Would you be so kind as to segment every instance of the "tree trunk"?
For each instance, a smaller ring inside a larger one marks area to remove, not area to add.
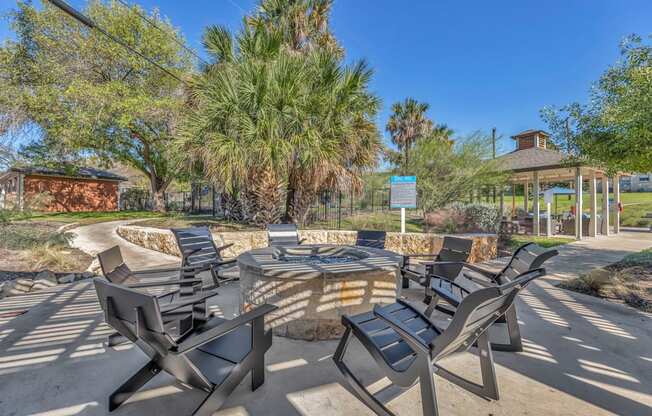
[[[150,184],[152,199],[152,210],[156,212],[167,212],[167,208],[165,202],[165,192],[167,188],[167,184],[160,178],[154,177],[150,177]]]
[[[405,147],[405,162],[403,172],[404,175],[408,175],[408,165],[409,159],[408,155],[409,151],[409,146],[406,142]]]

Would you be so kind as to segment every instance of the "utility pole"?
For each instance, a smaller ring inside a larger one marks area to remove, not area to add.
[[[496,127],[492,128],[492,158],[495,159],[496,157]],[[494,185],[493,190],[493,202],[495,205],[496,201],[496,188]]]

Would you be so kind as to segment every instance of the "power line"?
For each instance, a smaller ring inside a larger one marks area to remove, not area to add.
[[[187,85],[187,82],[183,80],[175,74],[155,61],[146,56],[120,39],[112,35],[101,27],[99,26],[92,20],[62,0],[47,0],[52,4],[70,16],[84,25],[99,32],[112,41],[120,45],[132,53],[140,57],[175,79]]]
[[[180,41],[174,36],[171,36],[157,25],[154,21],[147,16],[141,13],[136,9],[132,10],[130,5],[126,1],[122,0],[116,0],[120,3],[125,7],[131,10],[139,16],[143,20],[158,30],[165,35],[170,38],[176,43],[188,52],[194,56],[204,64],[208,65],[210,64],[206,61],[193,50]]]

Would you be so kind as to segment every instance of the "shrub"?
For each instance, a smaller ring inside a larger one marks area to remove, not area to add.
[[[479,203],[453,203],[446,207],[435,212],[426,214],[426,222],[428,226],[439,232],[452,233],[479,232],[486,232],[493,233],[497,232],[500,221],[500,213],[498,207],[491,204]]]

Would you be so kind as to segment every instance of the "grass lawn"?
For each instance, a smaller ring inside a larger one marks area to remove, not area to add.
[[[35,213],[27,217],[22,213],[13,214],[9,220],[25,222],[49,222],[65,224],[74,223],[81,225],[85,225],[103,222],[122,220],[146,218],[155,218],[164,217],[168,214],[148,211],[117,211],[113,212],[72,212],[50,213]]]
[[[171,215],[148,219],[144,221],[138,222],[138,225],[165,229],[174,228],[179,228],[195,226],[208,226],[214,231],[220,231],[224,232],[231,231],[252,231],[261,229],[250,225],[236,223],[212,217],[212,216],[197,215],[191,216],[185,215],[171,214]]]
[[[634,192],[630,193],[621,193],[621,200],[623,204],[624,210],[621,214],[621,226],[644,227],[649,227],[652,223],[652,219],[647,219],[643,218],[648,213],[652,213],[652,193],[648,192]],[[561,214],[562,212],[570,210],[570,207],[575,205],[575,196],[557,195],[557,212]],[[583,195],[583,202],[584,212],[589,213],[590,197],[586,191]],[[517,208],[523,207],[523,196],[515,196],[515,204]],[[597,194],[598,215],[601,213],[602,201],[602,193]],[[512,196],[505,196],[505,205],[506,209],[510,209],[512,205]],[[543,213],[545,209],[545,205],[542,198],[540,198],[540,209]],[[555,212],[555,203],[553,202],[551,207],[553,212]],[[610,223],[613,224],[613,213],[610,218]],[[532,209],[532,202],[530,199],[530,212]],[[613,192],[608,197],[613,199]]]
[[[515,250],[522,245],[527,244],[525,243],[533,242],[544,248],[548,248],[566,244],[575,241],[575,239],[571,237],[552,237],[538,236],[518,235],[514,235],[505,243],[505,248],[513,252]]]

